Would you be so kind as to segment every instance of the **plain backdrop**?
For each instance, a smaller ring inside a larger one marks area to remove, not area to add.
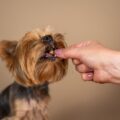
[[[84,40],[96,40],[100,42],[106,46],[116,50],[120,50],[120,0],[0,0],[0,40],[4,39],[13,40],[18,40],[27,32],[32,30],[36,28],[43,28],[48,25],[51,25],[55,30],[55,32],[60,32],[65,34],[66,41],[68,46],[72,44],[77,43]],[[49,105],[49,112],[50,120],[120,120],[120,85],[104,84],[97,84],[90,82],[84,82],[80,77],[79,73],[76,72],[72,63],[69,59],[69,69],[67,75],[61,81],[51,85],[50,86],[51,101]],[[13,81],[13,79],[5,67],[2,61],[0,61],[0,91]]]

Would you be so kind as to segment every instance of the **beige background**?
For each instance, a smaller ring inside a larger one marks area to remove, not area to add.
[[[79,42],[83,40],[97,40],[109,47],[114,48],[112,49],[120,50],[120,0],[0,0],[0,39],[18,39],[22,37],[24,33],[38,27],[42,28],[46,26],[46,25],[50,25],[54,27],[56,31],[60,32],[65,33],[68,45]],[[68,74],[66,76],[63,80],[50,86],[52,99],[49,108],[49,114],[51,120],[120,120],[120,86],[108,84],[102,85],[97,84],[89,82],[83,82],[80,78],[79,74],[74,70],[74,66],[70,62]],[[9,74],[3,63],[0,60],[0,88],[1,90],[10,83],[12,79]]]

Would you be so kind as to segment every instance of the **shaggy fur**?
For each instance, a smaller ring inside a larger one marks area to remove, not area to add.
[[[15,80],[15,82],[6,88],[0,95],[0,119],[7,120],[46,120],[48,119],[47,114],[47,108],[50,97],[49,96],[48,85],[61,79],[66,73],[67,68],[68,64],[67,60],[58,58],[55,55],[54,51],[59,48],[63,48],[66,46],[63,35],[59,33],[52,33],[46,29],[44,30],[37,30],[30,32],[26,33],[22,39],[18,41],[10,41],[6,40],[0,41],[0,58],[6,63],[7,67],[12,74]]]

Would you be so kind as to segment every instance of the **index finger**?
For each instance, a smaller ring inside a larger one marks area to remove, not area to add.
[[[62,49],[55,50],[55,52],[56,56],[62,58],[66,59],[71,58],[79,58],[80,56],[79,52],[80,52],[78,47],[73,46],[71,47],[70,47]]]

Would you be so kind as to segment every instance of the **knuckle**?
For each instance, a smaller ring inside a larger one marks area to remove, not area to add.
[[[109,80],[103,77],[101,77],[97,79],[94,79],[94,82],[102,84],[107,83],[108,83]]]

